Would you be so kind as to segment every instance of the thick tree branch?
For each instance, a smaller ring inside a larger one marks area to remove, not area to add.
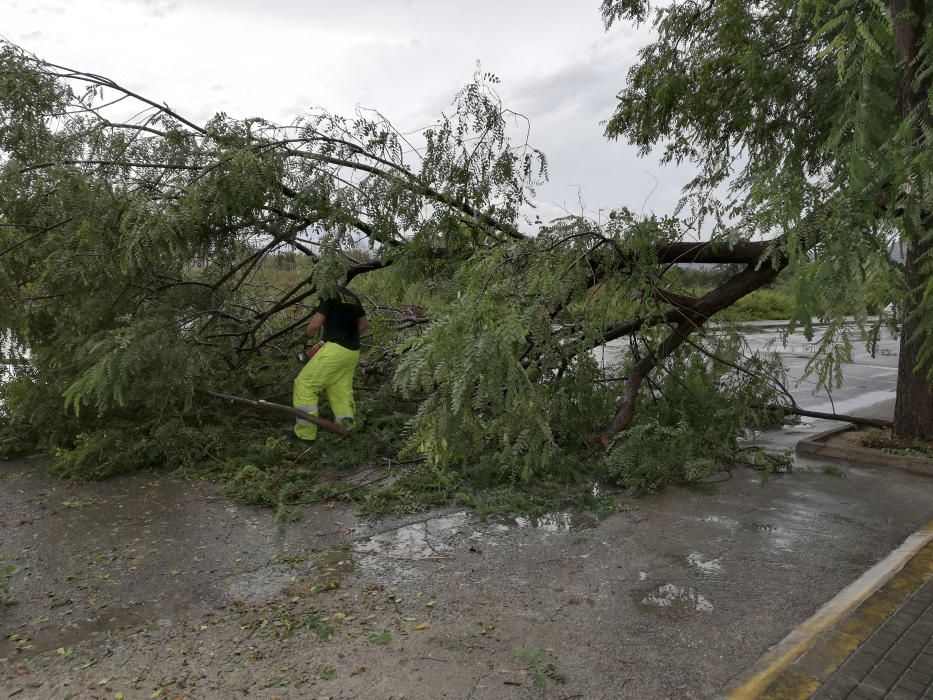
[[[639,393],[642,383],[651,371],[680,347],[691,333],[700,327],[715,313],[730,306],[747,294],[774,280],[782,267],[786,264],[786,258],[782,257],[780,267],[776,267],[769,263],[756,270],[750,266],[727,280],[717,288],[687,306],[673,308],[655,317],[648,317],[614,328],[606,337],[615,333],[615,338],[632,333],[647,324],[676,321],[677,325],[655,351],[636,362],[624,386],[617,412],[609,426],[601,432],[584,438],[587,443],[593,445],[607,445],[614,436],[629,426],[634,417]]]
[[[315,416],[293,407],[262,400],[254,400],[207,390],[199,390],[202,394],[231,403],[248,407],[265,412],[289,415],[305,420],[323,429],[344,437],[348,436],[348,431],[337,423]]]
[[[884,429],[893,427],[893,423],[887,420],[866,418],[849,415],[811,411],[799,408],[795,406],[774,406],[775,409],[797,416],[839,421],[852,423],[855,425]]]
[[[722,241],[702,242],[681,242],[659,245],[656,250],[659,262],[668,264],[677,263],[745,264],[752,265],[760,261],[767,252],[775,248],[781,239],[774,239],[765,241],[748,241],[731,243]]]
[[[688,335],[701,325],[703,320],[697,317],[683,319],[660,345],[655,352],[640,359],[634,366],[625,383],[617,412],[609,426],[601,433],[585,437],[587,443],[593,445],[607,445],[613,436],[626,429],[634,418],[639,390],[648,373],[661,361],[667,358],[684,342]]]

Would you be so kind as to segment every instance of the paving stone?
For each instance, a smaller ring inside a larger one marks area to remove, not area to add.
[[[892,687],[900,678],[903,674],[903,668],[897,668],[890,665],[887,665],[876,668],[862,683],[869,683],[881,688],[886,689]]]
[[[813,696],[814,700],[841,700],[848,697],[853,690],[858,687],[860,679],[855,679],[837,674],[833,676],[832,680],[824,684]]]
[[[920,670],[911,669],[903,678],[899,683],[899,685],[909,685],[916,688],[917,686],[925,688],[933,684],[933,679],[929,670],[930,669]]]
[[[813,696],[822,700],[834,700],[841,697],[850,700],[912,700],[922,698],[933,700],[933,578],[926,580],[911,597],[832,674]]]
[[[879,700],[885,697],[886,690],[878,689],[866,685],[861,685],[848,696],[850,700]]]
[[[895,621],[892,617],[892,621],[884,625],[883,629],[899,635],[902,634],[911,628],[912,624],[910,620],[906,619],[899,619]]]
[[[913,697],[919,697],[932,685],[920,681],[902,680],[897,685],[895,688],[899,690],[902,689],[912,694]]]
[[[840,670],[853,675],[857,675],[860,677],[866,677],[875,664],[878,659],[867,653],[862,653],[858,651],[849,660],[844,663]]]

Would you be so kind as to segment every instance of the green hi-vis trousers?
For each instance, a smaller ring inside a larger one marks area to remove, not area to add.
[[[327,342],[306,364],[295,380],[293,388],[293,406],[313,415],[319,415],[318,397],[321,390],[326,390],[329,404],[337,422],[351,428],[354,421],[355,406],[353,398],[353,377],[361,352],[347,349],[335,342]],[[316,438],[317,426],[301,419],[297,419],[293,431],[299,438],[310,441]]]

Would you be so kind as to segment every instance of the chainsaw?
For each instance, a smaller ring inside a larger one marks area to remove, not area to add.
[[[324,346],[325,342],[322,340],[303,350],[299,350],[296,357],[300,362],[304,362],[308,361]]]

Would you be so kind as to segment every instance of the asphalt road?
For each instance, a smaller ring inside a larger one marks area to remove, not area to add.
[[[809,340],[800,332],[788,335],[783,334],[785,321],[764,321],[748,324],[745,337],[748,355],[756,352],[775,353],[780,357],[786,373],[785,385],[800,408],[816,411],[885,419],[893,418],[896,386],[899,341],[885,332],[879,341],[874,355],[870,354],[863,343],[853,335],[852,361],[844,366],[843,385],[829,390],[817,387],[816,377],[807,375],[807,366],[817,353],[819,338],[825,327],[815,325],[813,339]],[[773,449],[790,450],[802,438],[828,430],[842,423],[827,420],[803,418],[797,425],[756,435],[751,442]],[[600,355],[607,362],[614,362],[626,346],[622,341],[615,341],[606,346],[606,351]]]

